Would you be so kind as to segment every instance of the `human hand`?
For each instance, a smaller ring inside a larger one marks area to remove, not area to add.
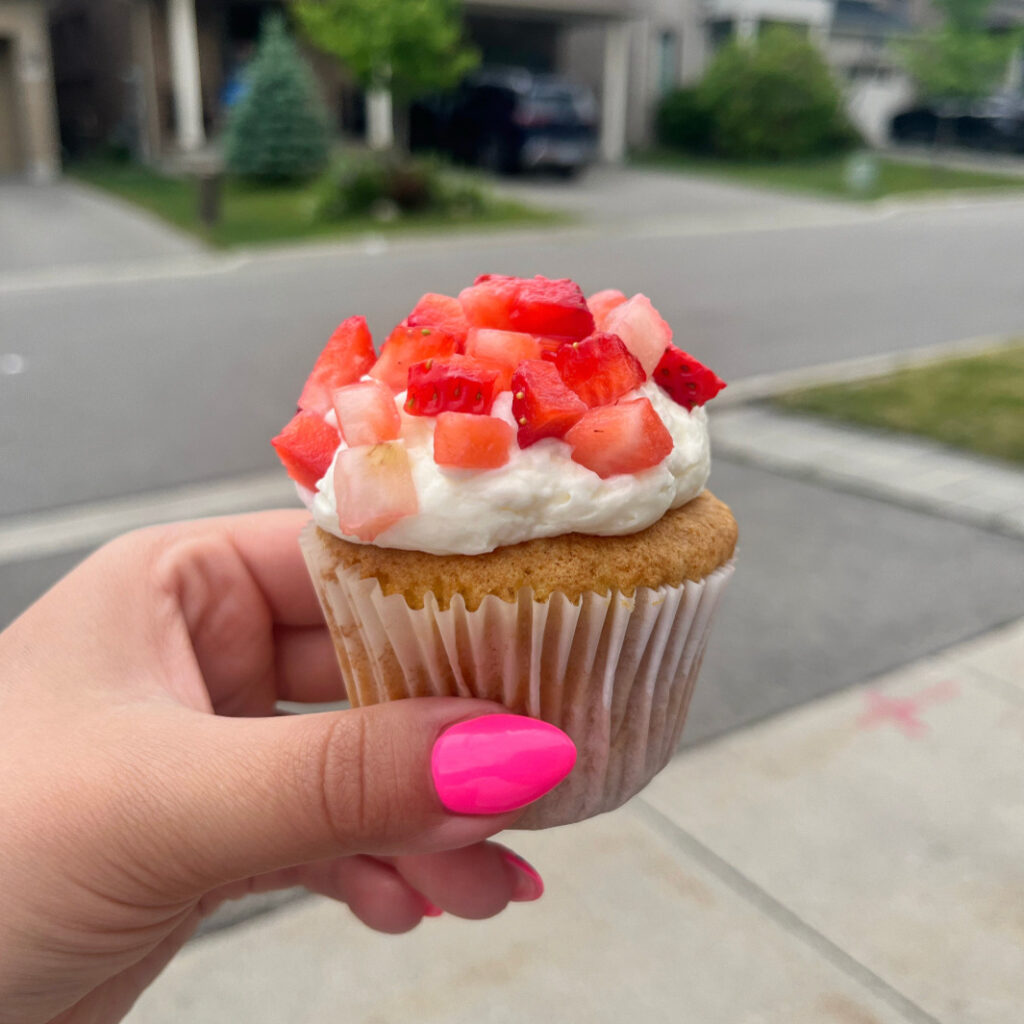
[[[0,1024],[99,1024],[119,1020],[207,914],[227,898],[298,885],[347,903],[360,920],[383,932],[405,932],[438,908],[466,918],[490,917],[511,901],[540,896],[540,877],[509,851],[484,839],[515,822],[516,809],[544,794],[569,773],[576,752],[563,732],[483,701],[446,698],[410,700],[342,712],[274,717],[276,700],[316,702],[342,698],[341,674],[296,542],[305,513],[276,512],[149,529],[128,535],[97,551],[0,635]]]

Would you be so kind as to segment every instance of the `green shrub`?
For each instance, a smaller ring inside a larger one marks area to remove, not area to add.
[[[818,49],[807,38],[790,29],[776,27],[764,30],[754,43],[729,42],[717,55],[697,90],[696,105],[708,111],[711,122],[711,145],[716,154],[726,157],[754,160],[795,159],[842,150],[856,144],[858,138],[845,113],[842,95]]]
[[[711,147],[713,128],[713,119],[711,113],[703,103],[696,87],[676,88],[664,96],[658,106],[655,125],[657,140],[661,145],[694,153],[707,152]]]
[[[325,178],[318,207],[320,217],[331,220],[370,215],[385,219],[428,211],[449,214],[456,218],[484,212],[489,204],[488,194],[477,184],[453,173],[438,161],[426,158],[414,158],[394,152],[368,153],[340,161]]]
[[[241,177],[270,181],[300,180],[312,177],[321,171],[327,162],[329,141],[326,116],[314,85],[312,76],[287,33],[283,17],[271,14],[264,20],[258,50],[246,74],[246,91],[232,112],[226,132],[225,155],[228,169]]]

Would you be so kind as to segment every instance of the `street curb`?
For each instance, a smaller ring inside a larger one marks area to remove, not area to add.
[[[899,370],[916,368],[953,358],[971,356],[1000,350],[1018,343],[1020,339],[1011,335],[985,335],[897,352],[838,361],[776,373],[750,376],[731,382],[715,399],[715,408],[733,407],[772,398],[791,391],[809,387],[856,381],[889,374]]]

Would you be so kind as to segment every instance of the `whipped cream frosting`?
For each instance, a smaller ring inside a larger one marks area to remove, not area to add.
[[[438,555],[457,554],[473,555],[532,539],[575,532],[604,536],[630,534],[649,527],[668,511],[688,502],[703,491],[711,468],[706,414],[702,406],[689,411],[675,402],[651,380],[624,398],[647,397],[674,440],[673,451],[658,465],[638,473],[616,475],[606,479],[572,461],[570,445],[558,439],[545,439],[523,450],[513,445],[508,463],[498,469],[479,471],[437,466],[432,456],[434,418],[411,416],[402,411],[402,440],[408,451],[420,510],[384,530],[373,542],[376,546],[421,551]],[[319,528],[356,544],[361,541],[340,531],[334,498],[334,462],[319,483],[310,509]],[[506,390],[496,398],[491,414],[516,427],[511,409],[512,395]],[[406,398],[403,391],[395,399],[400,411]]]

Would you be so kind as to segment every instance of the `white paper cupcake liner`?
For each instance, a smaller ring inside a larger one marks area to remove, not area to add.
[[[638,588],[634,595],[586,593],[576,604],[560,593],[540,602],[527,587],[511,603],[489,595],[471,612],[458,594],[445,610],[429,592],[421,609],[412,609],[401,594],[384,595],[376,579],[360,579],[357,571],[337,566],[310,524],[302,534],[302,548],[332,634],[351,703],[357,706],[416,696],[463,696],[497,700],[513,712],[540,718],[565,730],[578,747],[578,761],[569,778],[526,810],[515,827],[540,828],[580,820],[618,807],[645,786],[670,759],[678,743],[709,634],[712,615],[735,565],[731,560],[701,581],[654,589]]]

